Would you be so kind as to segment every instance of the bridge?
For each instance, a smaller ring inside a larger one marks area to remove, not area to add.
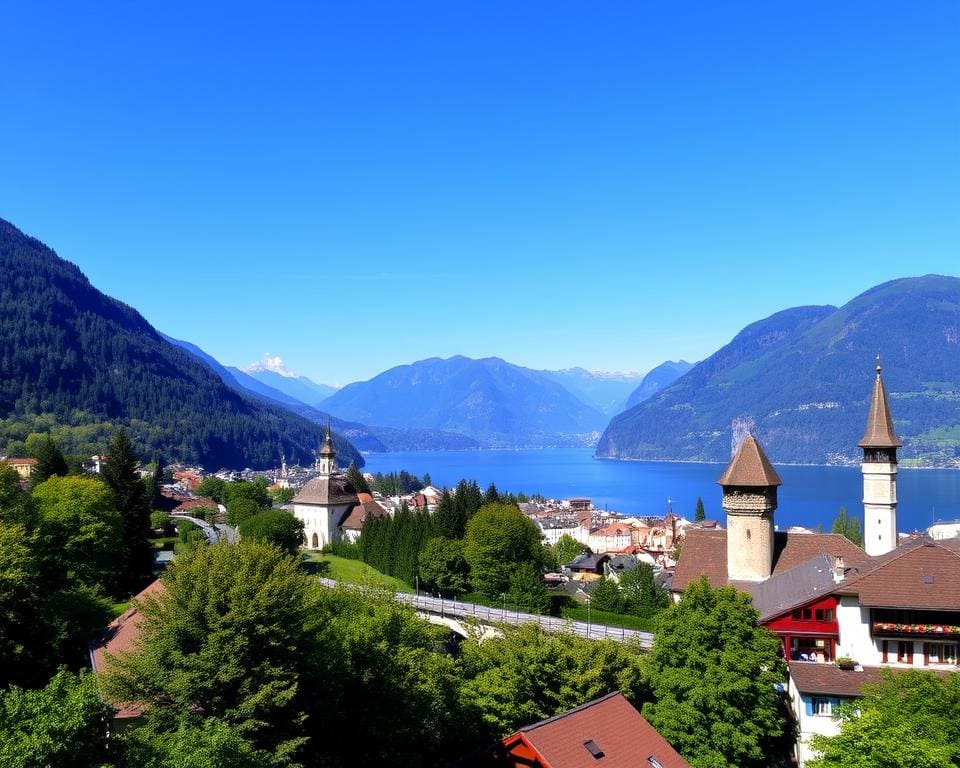
[[[491,607],[420,594],[394,593],[396,601],[409,605],[435,623],[443,625],[465,637],[469,631],[463,620],[489,625],[494,624],[509,624],[513,625],[535,623],[545,631],[556,632],[569,632],[587,639],[609,639],[621,642],[637,643],[642,648],[651,648],[653,639],[652,633],[588,622],[577,621],[508,609]],[[337,587],[341,583],[328,578],[320,578],[321,583],[329,587]]]

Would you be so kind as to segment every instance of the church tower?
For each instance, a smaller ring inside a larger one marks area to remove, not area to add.
[[[318,453],[316,464],[316,469],[321,476],[328,476],[333,475],[336,471],[335,452],[332,441],[332,437],[329,422],[326,429],[323,443]]]
[[[893,550],[897,545],[896,509],[897,505],[896,483],[897,479],[897,449],[903,445],[895,432],[888,404],[887,394],[881,376],[880,358],[878,354],[875,380],[865,435],[857,444],[863,450],[862,474],[863,478],[864,532],[865,551],[872,556],[882,555]]]
[[[777,506],[777,489],[782,482],[754,435],[748,435],[718,481],[723,489],[723,508],[727,515],[727,564],[728,578],[732,581],[761,581],[770,577],[773,565],[774,545],[774,512]]]

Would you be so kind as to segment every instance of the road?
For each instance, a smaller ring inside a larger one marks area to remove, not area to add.
[[[395,600],[409,604],[417,610],[445,617],[460,618],[471,618],[482,622],[514,624],[535,623],[547,631],[567,631],[588,639],[610,639],[622,642],[638,642],[641,648],[651,648],[653,640],[652,633],[587,622],[575,621],[512,610],[507,610],[423,595],[412,595],[405,593],[395,593]],[[337,587],[339,582],[327,578],[320,578],[324,586]]]
[[[185,519],[195,524],[202,529],[207,539],[208,543],[214,544],[223,539],[232,544],[235,542],[236,534],[235,529],[223,524],[211,524],[201,519],[184,514],[174,513],[171,516],[176,519]]]

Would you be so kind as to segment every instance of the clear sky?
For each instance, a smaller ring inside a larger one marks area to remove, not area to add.
[[[496,356],[531,367],[645,370],[668,358],[702,359],[747,324],[788,306],[844,302],[878,282],[910,274],[960,273],[960,2],[856,2],[358,2],[334,3],[5,3],[0,13],[0,214],[80,266],[98,288],[137,307],[159,330],[194,342],[226,364],[246,365],[270,352],[317,381],[343,384],[425,356]]]

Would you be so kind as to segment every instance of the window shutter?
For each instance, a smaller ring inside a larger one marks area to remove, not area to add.
[[[882,660],[884,664],[888,663],[888,641],[883,639],[882,644]]]
[[[804,699],[806,715],[813,716],[814,712],[813,707],[813,702],[812,698],[808,698]]]
[[[930,662],[931,650],[931,644],[925,641],[924,646],[924,666],[929,666]]]
[[[837,713],[837,707],[839,707],[841,700],[837,698],[830,699],[831,709],[831,713],[835,716]]]

